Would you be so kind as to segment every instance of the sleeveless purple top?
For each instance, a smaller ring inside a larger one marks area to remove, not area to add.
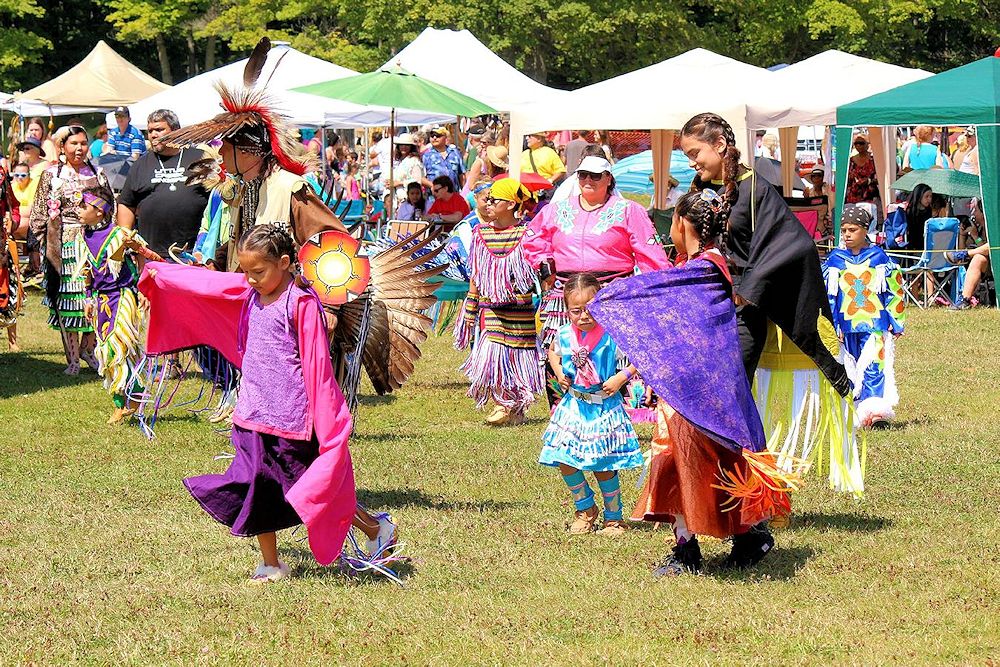
[[[242,365],[242,377],[233,418],[234,423],[244,428],[289,439],[308,440],[313,432],[294,318],[299,298],[307,293],[292,282],[284,294],[271,304],[262,306],[259,293],[254,292],[247,307],[247,333]]]

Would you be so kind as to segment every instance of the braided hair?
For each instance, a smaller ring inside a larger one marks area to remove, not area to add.
[[[725,185],[725,198],[730,206],[734,205],[738,196],[736,183],[739,172],[740,151],[736,146],[736,140],[735,133],[729,123],[720,116],[713,113],[703,113],[690,118],[681,130],[681,137],[689,136],[710,144],[715,144],[720,137],[724,138],[726,148],[722,154],[723,166],[723,178]],[[692,190],[701,189],[708,184],[701,182],[700,178],[696,177],[692,184]]]
[[[585,272],[573,273],[567,280],[563,287],[563,291],[564,299],[568,305],[568,299],[571,294],[582,291],[593,290],[595,293],[600,290],[601,286],[600,282],[593,273]]]
[[[292,238],[281,226],[274,224],[258,224],[241,238],[237,247],[238,252],[258,252],[271,259],[277,261],[284,255],[288,256],[294,265],[296,258],[295,245]]]
[[[727,228],[727,222],[731,207],[728,201],[714,190],[707,188],[699,192],[688,192],[678,200],[675,210],[676,214],[693,226],[698,235],[699,241],[699,254],[705,250],[706,246],[717,242],[724,245]]]

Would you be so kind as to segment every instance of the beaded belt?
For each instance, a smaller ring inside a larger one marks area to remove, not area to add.
[[[568,393],[576,398],[588,403],[595,404],[601,404],[610,397],[602,394],[585,392],[580,391],[570,386]]]

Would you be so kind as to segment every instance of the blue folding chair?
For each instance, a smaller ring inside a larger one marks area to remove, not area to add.
[[[903,288],[910,302],[922,309],[932,306],[939,296],[953,305],[958,267],[946,260],[945,252],[957,250],[959,231],[959,219],[951,217],[927,219],[924,230],[925,248],[916,263],[900,268],[903,275]],[[898,262],[903,258],[890,252],[889,256]],[[913,259],[911,255],[904,259]]]

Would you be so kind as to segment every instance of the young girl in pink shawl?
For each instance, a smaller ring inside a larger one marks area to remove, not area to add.
[[[384,553],[395,541],[395,527],[386,513],[372,516],[356,505],[354,477],[347,444],[353,421],[332,371],[327,330],[322,307],[313,289],[298,286],[290,269],[295,252],[293,240],[277,226],[260,224],[242,238],[237,248],[243,274],[219,273],[196,267],[151,263],[139,286],[150,302],[149,354],[165,353],[207,343],[243,370],[233,421],[232,441],[236,454],[226,473],[185,478],[184,485],[211,517],[228,526],[236,536],[257,536],[263,560],[250,578],[255,582],[275,581],[290,576],[289,567],[278,558],[276,531],[305,523],[314,557],[325,566],[338,557],[352,523],[368,537],[367,552],[374,557]]]

